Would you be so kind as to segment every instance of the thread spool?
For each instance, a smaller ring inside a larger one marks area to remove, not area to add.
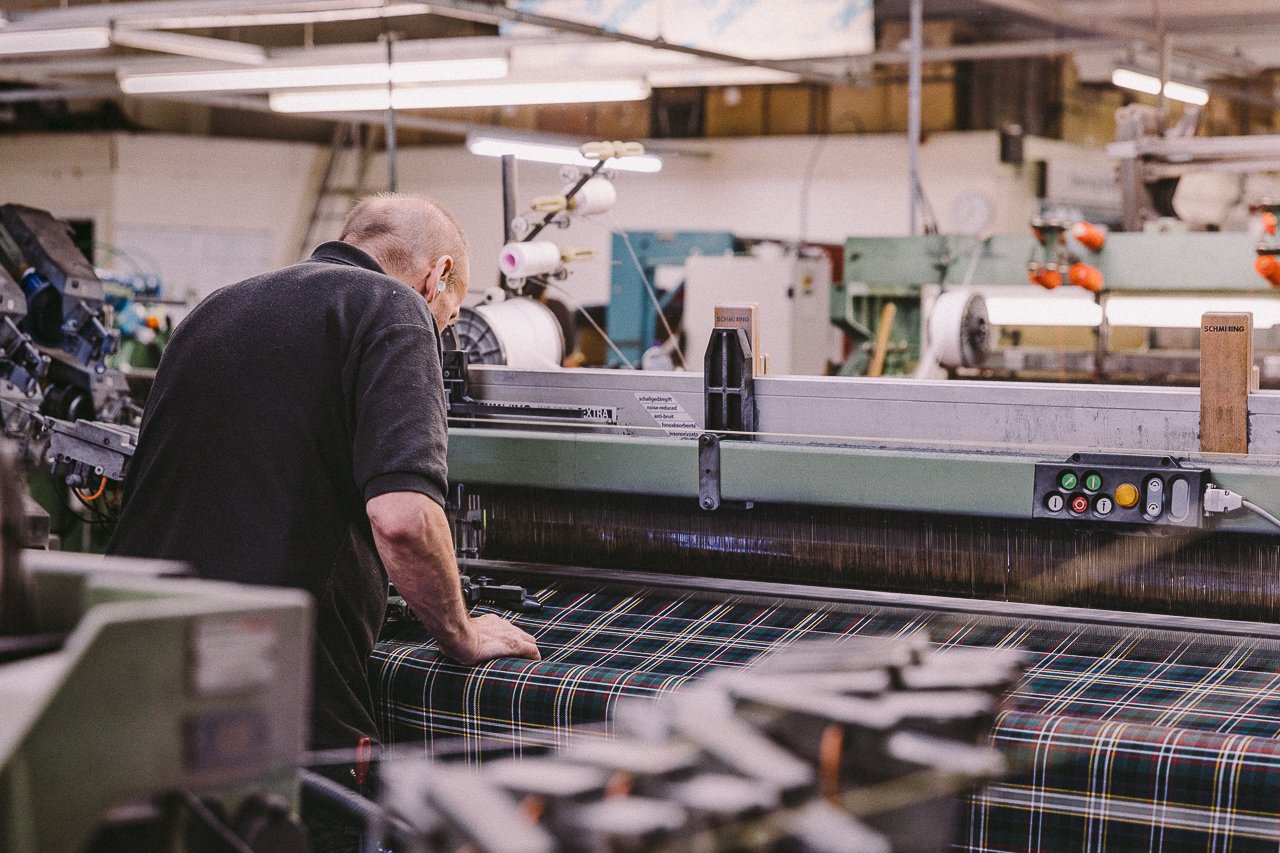
[[[951,368],[981,366],[989,349],[989,323],[984,299],[978,294],[967,290],[952,290],[944,293],[934,302],[928,324],[930,347],[940,365]]]
[[[551,273],[557,270],[561,264],[561,254],[558,246],[548,241],[534,241],[532,242],[514,242],[506,244],[501,251],[499,258],[499,266],[503,274],[511,278],[522,278]]]
[[[574,197],[570,201],[570,210],[577,214],[584,215],[592,215],[606,212],[612,209],[617,199],[617,192],[613,182],[603,176],[595,176],[588,180]],[[572,185],[565,187],[564,191],[567,195]]]

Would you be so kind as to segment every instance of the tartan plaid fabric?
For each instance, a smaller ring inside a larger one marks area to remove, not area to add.
[[[1006,702],[993,736],[1015,770],[1011,777],[972,799],[965,847],[974,851],[1092,850],[1276,850],[1280,845],[1280,658],[1272,644],[1185,634],[1033,623],[896,608],[849,605],[806,608],[790,602],[716,598],[555,582],[535,592],[545,611],[514,619],[537,638],[544,657],[540,662],[501,660],[469,669],[443,661],[420,629],[377,645],[369,673],[386,741],[433,744],[462,736],[474,753],[484,738],[503,738],[511,751],[564,742],[571,726],[606,722],[618,697],[660,695],[716,668],[745,666],[758,655],[797,640],[862,635],[891,635],[925,628],[941,646],[1022,648],[1028,652],[1029,670]]]

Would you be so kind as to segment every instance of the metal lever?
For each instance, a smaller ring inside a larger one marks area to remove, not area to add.
[[[526,588],[513,584],[507,585],[494,583],[492,578],[481,576],[472,579],[469,575],[463,574],[461,580],[463,594],[469,608],[481,603],[487,603],[524,613],[536,613],[542,610],[542,604],[532,597]]]

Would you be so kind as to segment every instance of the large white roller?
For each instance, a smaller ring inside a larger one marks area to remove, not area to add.
[[[500,302],[489,303],[462,309],[454,331],[460,347],[470,352],[472,362],[480,364],[501,364],[520,369],[541,369],[562,367],[565,344],[563,332],[553,312],[541,302],[528,298],[515,298]]]
[[[981,295],[969,289],[956,289],[942,293],[934,302],[928,322],[929,341],[928,350],[940,365],[951,368],[981,366],[989,349],[989,325],[985,303]]]

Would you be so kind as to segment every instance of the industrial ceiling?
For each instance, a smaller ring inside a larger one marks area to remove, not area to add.
[[[276,86],[223,83],[216,88],[185,90],[154,82],[166,75],[242,69],[350,69],[388,64],[388,35],[394,62],[424,66],[459,60],[503,62],[481,76],[508,82],[581,85],[598,80],[634,79],[644,87],[642,97],[658,89],[694,85],[762,85],[799,82],[835,86],[864,82],[873,69],[906,64],[906,48],[880,39],[844,52],[771,56],[767,47],[744,53],[664,41],[661,34],[638,33],[588,21],[573,12],[578,0],[444,0],[428,3],[393,0],[136,0],[132,2],[57,2],[50,0],[10,0],[0,34],[0,103],[134,98],[201,105],[248,112],[288,112],[291,101]],[[1074,56],[1083,81],[1103,83],[1119,64],[1158,70],[1231,99],[1277,109],[1270,71],[1280,67],[1280,1],[1243,0],[923,0],[926,19],[960,22],[965,36],[951,45],[924,48],[925,62],[960,62]],[[449,118],[403,92],[382,96],[402,105],[406,126],[455,136],[473,129],[475,121]],[[376,84],[365,80],[371,99],[330,110],[304,105],[306,118],[379,122]],[[911,0],[875,0],[873,12],[877,29],[905,21]],[[41,37],[85,39],[79,49],[22,40]],[[308,86],[313,95],[341,82],[333,79],[327,87]]]

